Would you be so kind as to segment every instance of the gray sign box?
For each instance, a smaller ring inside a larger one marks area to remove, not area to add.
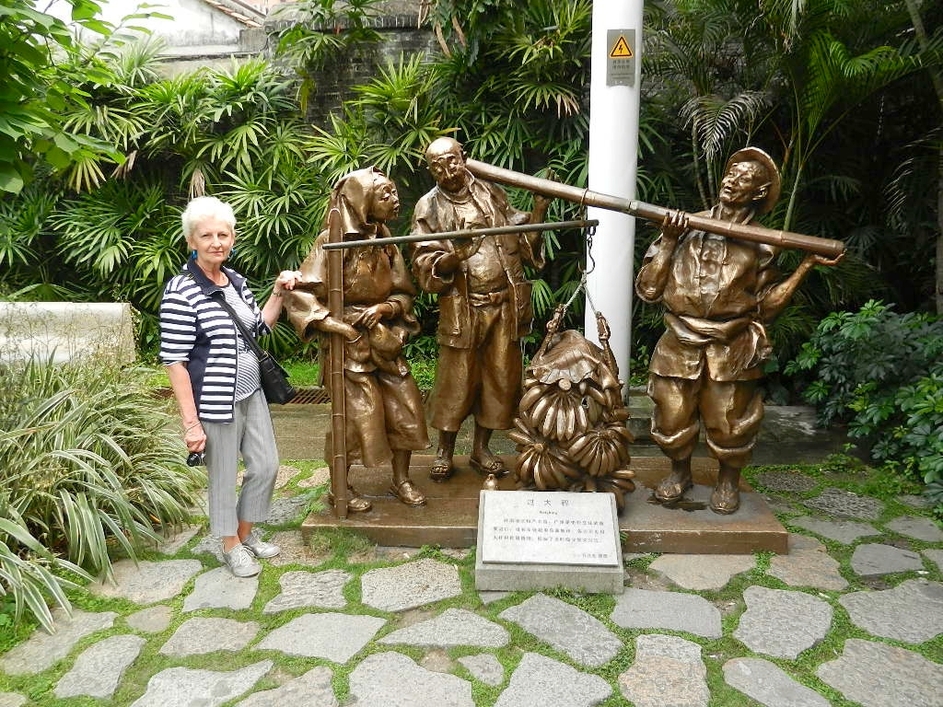
[[[533,492],[524,491],[480,491],[478,541],[476,557],[476,587],[481,590],[533,590],[563,587],[579,591],[621,593],[623,586],[622,554],[615,500],[610,493]]]
[[[607,33],[607,63],[606,86],[623,85],[633,86],[635,79],[636,60],[639,52],[636,42],[636,29],[609,29]]]

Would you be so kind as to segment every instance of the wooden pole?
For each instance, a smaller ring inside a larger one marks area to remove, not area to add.
[[[467,159],[466,166],[474,175],[490,181],[522,188],[545,195],[564,199],[569,201],[610,210],[619,211],[646,219],[660,224],[672,210],[638,201],[608,195],[517,172],[474,160]],[[816,237],[780,230],[770,229],[755,225],[734,223],[689,213],[688,222],[691,228],[733,238],[785,248],[795,248],[832,258],[837,257],[845,251],[845,244],[841,241]]]
[[[344,520],[347,516],[348,495],[346,435],[346,410],[344,372],[345,338],[341,333],[332,333],[330,337],[330,369],[329,373],[331,401],[332,456],[330,465],[331,487],[334,500],[334,510],[337,517]],[[328,305],[331,316],[339,320],[343,320],[343,253],[339,250],[328,253]],[[329,243],[340,243],[343,239],[340,214],[336,208],[329,211]]]
[[[489,227],[436,233],[353,240],[347,240],[337,243],[328,243],[323,246],[325,250],[343,249],[361,246],[379,246],[390,244],[408,243],[435,240],[450,240],[467,239],[481,236],[524,233],[538,231],[573,229],[581,229],[598,225],[598,220],[576,220],[569,221]]]

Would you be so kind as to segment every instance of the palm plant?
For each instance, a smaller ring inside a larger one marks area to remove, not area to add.
[[[111,574],[110,552],[118,548],[133,559],[143,543],[157,541],[156,528],[182,523],[197,505],[202,479],[182,463],[184,451],[165,405],[148,394],[149,370],[125,368],[98,357],[89,362],[58,365],[35,360],[0,367],[0,515],[0,591],[12,595],[17,615],[28,609],[44,626],[52,623],[45,596],[68,608],[62,589],[72,586],[63,569],[87,579],[90,574]]]

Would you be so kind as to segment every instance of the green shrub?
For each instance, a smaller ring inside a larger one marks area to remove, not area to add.
[[[80,578],[111,574],[110,551],[119,549],[133,559],[142,542],[159,540],[155,528],[184,522],[199,501],[197,490],[203,485],[199,473],[183,464],[185,451],[168,404],[149,395],[150,370],[124,367],[99,359],[85,363],[56,365],[46,362],[0,365],[0,595],[9,594],[13,598],[16,619],[26,609],[47,627],[52,622],[45,598],[69,608],[63,589],[73,584],[63,572],[76,572]]]
[[[833,313],[821,322],[810,341],[804,344],[798,357],[787,365],[786,374],[811,373],[814,377],[804,392],[805,399],[817,406],[822,423],[845,422],[850,437],[863,440],[873,459],[883,464],[886,469],[921,478],[927,485],[927,491],[937,504],[943,503],[943,319],[922,313],[896,314],[888,305],[871,300],[858,313],[844,312]]]

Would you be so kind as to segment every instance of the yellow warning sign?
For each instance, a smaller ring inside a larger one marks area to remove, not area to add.
[[[624,35],[620,35],[609,53],[609,58],[620,59],[630,59],[635,56],[626,40]]]

